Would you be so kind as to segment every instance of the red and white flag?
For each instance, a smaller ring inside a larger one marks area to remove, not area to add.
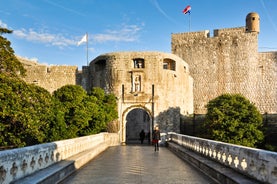
[[[190,15],[191,6],[189,4],[183,11],[184,15],[185,14],[189,13]]]

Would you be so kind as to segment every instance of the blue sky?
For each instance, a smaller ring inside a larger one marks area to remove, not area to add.
[[[88,33],[88,57],[89,61],[101,54],[118,51],[152,51],[171,52],[171,34],[183,32],[209,30],[228,28],[245,26],[245,21],[246,15],[250,12],[257,12],[260,16],[259,52],[277,50],[277,0],[7,0],[0,0],[0,26],[13,30],[13,34],[9,34],[2,35],[11,41],[16,54],[22,57],[35,60],[41,63],[51,65],[74,65],[80,67],[87,65],[86,48],[86,43],[77,47],[77,42],[81,40],[85,33]],[[183,14],[182,11],[187,5],[191,5],[191,15]]]

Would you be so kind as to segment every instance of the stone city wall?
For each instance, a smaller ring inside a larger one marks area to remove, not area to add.
[[[194,80],[194,113],[199,114],[205,114],[206,110],[205,105],[212,99],[224,93],[239,93],[243,95],[256,105],[261,112],[262,113],[277,113],[277,89],[276,80],[271,80],[276,78],[276,53],[261,54],[257,52],[258,44],[258,33],[254,32],[248,33],[245,32],[245,28],[233,28],[229,29],[215,30],[214,37],[210,37],[209,31],[172,34],[172,53],[177,55],[184,59],[190,66],[190,72]]]
[[[23,78],[26,82],[31,84],[35,84],[47,90],[51,93],[65,85],[72,84],[74,85],[78,83],[76,83],[78,71],[77,70],[77,66],[49,66],[28,60],[18,57],[19,60],[23,63],[24,67],[27,70],[26,74],[28,74]]]
[[[259,65],[258,63],[259,72],[256,74],[258,75],[257,80],[258,80],[257,84],[259,87],[259,91],[256,92],[260,95],[259,96],[257,102],[257,103],[263,113],[264,112],[270,114],[274,113],[277,114],[277,52],[262,52],[264,53],[259,53]]]

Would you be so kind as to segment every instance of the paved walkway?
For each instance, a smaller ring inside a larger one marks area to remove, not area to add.
[[[154,148],[152,146],[140,145],[128,145],[126,146],[118,146],[109,148],[71,176],[61,183],[66,184],[153,184],[210,184],[214,182],[188,164],[172,153],[165,147],[161,147],[159,152],[154,152]]]

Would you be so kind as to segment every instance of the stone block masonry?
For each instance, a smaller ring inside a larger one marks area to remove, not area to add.
[[[23,78],[27,83],[34,84],[46,89],[51,93],[65,85],[71,84],[75,85],[77,80],[76,75],[77,77],[78,70],[77,66],[49,66],[41,64],[28,60],[18,57],[19,60],[23,63],[24,67],[27,71],[27,76]]]
[[[276,60],[277,52],[267,53],[258,53],[258,32],[246,32],[244,27],[234,28],[218,30],[214,30],[214,37],[209,37],[209,31],[205,31],[189,33],[182,33],[172,34],[172,52],[185,60],[190,65],[190,72],[194,80],[194,113],[199,114],[205,114],[206,110],[205,105],[211,100],[224,93],[239,93],[243,95],[258,107],[261,113],[277,113],[277,85],[276,81],[277,75],[277,58]]]

